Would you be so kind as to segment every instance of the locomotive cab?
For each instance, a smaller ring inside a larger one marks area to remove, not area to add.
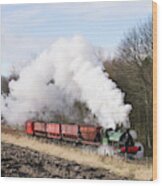
[[[121,137],[123,133],[123,132],[119,130],[117,131],[116,131],[111,128],[107,129],[106,129],[103,134],[102,144],[109,145],[107,144],[112,145],[119,146],[119,142]]]

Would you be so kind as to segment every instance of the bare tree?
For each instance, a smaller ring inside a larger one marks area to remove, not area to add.
[[[152,30],[152,21],[149,17],[149,19],[146,23],[142,24],[139,25],[131,30],[128,34],[121,42],[118,52],[118,56],[120,60],[125,62],[129,65],[135,69],[137,74],[140,79],[142,86],[144,102],[143,107],[145,108],[145,112],[143,116],[144,118],[145,116],[145,123],[146,137],[145,139],[146,147],[150,149],[152,148],[152,117],[152,64],[153,49]]]
[[[152,70],[152,52],[153,52],[152,48],[153,44],[152,39],[152,20],[148,19],[146,23],[141,24],[130,30],[124,37],[120,44],[116,55],[113,60],[108,59],[105,63],[105,68],[111,78],[116,82],[118,86],[125,94],[125,101],[131,104],[133,108],[131,114],[130,113],[131,126],[138,132],[139,136],[139,140],[144,144],[146,151],[146,155],[152,155],[152,142],[153,136],[152,132],[153,126],[152,127],[153,119],[152,109],[153,103],[153,98],[152,82],[153,84],[152,77],[153,77]]]
[[[119,58],[125,61],[125,62],[134,63],[139,66],[143,66],[143,62],[146,58],[149,59],[149,62],[152,62],[153,41],[152,40],[152,20],[149,18],[147,22],[143,24],[137,25],[139,26],[135,27],[128,33],[127,34],[121,42],[119,47],[118,54]]]

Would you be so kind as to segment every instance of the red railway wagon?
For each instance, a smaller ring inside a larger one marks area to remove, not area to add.
[[[27,121],[25,124],[25,130],[26,134],[33,135],[34,134],[33,127],[33,122],[31,121]]]
[[[101,129],[101,127],[89,125],[80,125],[80,134],[82,139],[82,143],[85,144],[96,145],[100,145]]]
[[[78,138],[79,127],[76,123],[75,125],[73,124],[61,124],[61,128],[62,138],[72,141],[79,139]]]
[[[33,127],[34,129],[34,134],[41,136],[46,136],[46,123],[42,122],[34,122],[33,126],[34,125]]]
[[[47,137],[50,138],[61,139],[61,124],[53,123],[47,123],[46,126]]]

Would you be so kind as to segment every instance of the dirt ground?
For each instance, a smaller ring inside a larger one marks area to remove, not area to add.
[[[78,164],[73,161],[68,161],[61,158],[56,157],[41,153],[37,151],[31,150],[29,148],[25,148],[11,144],[5,143],[2,142],[1,146],[2,150],[1,159],[1,176],[4,177],[26,177],[55,178],[76,179],[105,179],[109,180],[116,179],[128,179],[125,177],[121,177],[114,174],[110,173],[110,171],[103,169],[93,168],[89,166],[85,166],[81,165]]]

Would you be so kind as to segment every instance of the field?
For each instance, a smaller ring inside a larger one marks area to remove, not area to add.
[[[7,177],[41,177],[58,178],[95,179],[123,179],[148,180],[152,180],[152,167],[151,162],[141,161],[126,161],[126,160],[101,156],[93,153],[89,153],[78,148],[67,145],[62,145],[53,143],[45,142],[45,141],[27,137],[22,131],[14,130],[10,128],[6,128],[2,127],[2,155],[1,153],[2,161],[1,159],[2,169],[1,167],[2,176]]]
[[[99,169],[88,166],[78,164],[73,161],[68,161],[61,158],[56,157],[52,156],[32,150],[28,148],[25,148],[11,144],[6,143],[2,143],[2,176],[13,177],[31,177],[50,178],[54,178],[75,179],[110,179],[108,180],[115,179],[125,179],[127,178],[117,176],[109,171],[104,169]]]

